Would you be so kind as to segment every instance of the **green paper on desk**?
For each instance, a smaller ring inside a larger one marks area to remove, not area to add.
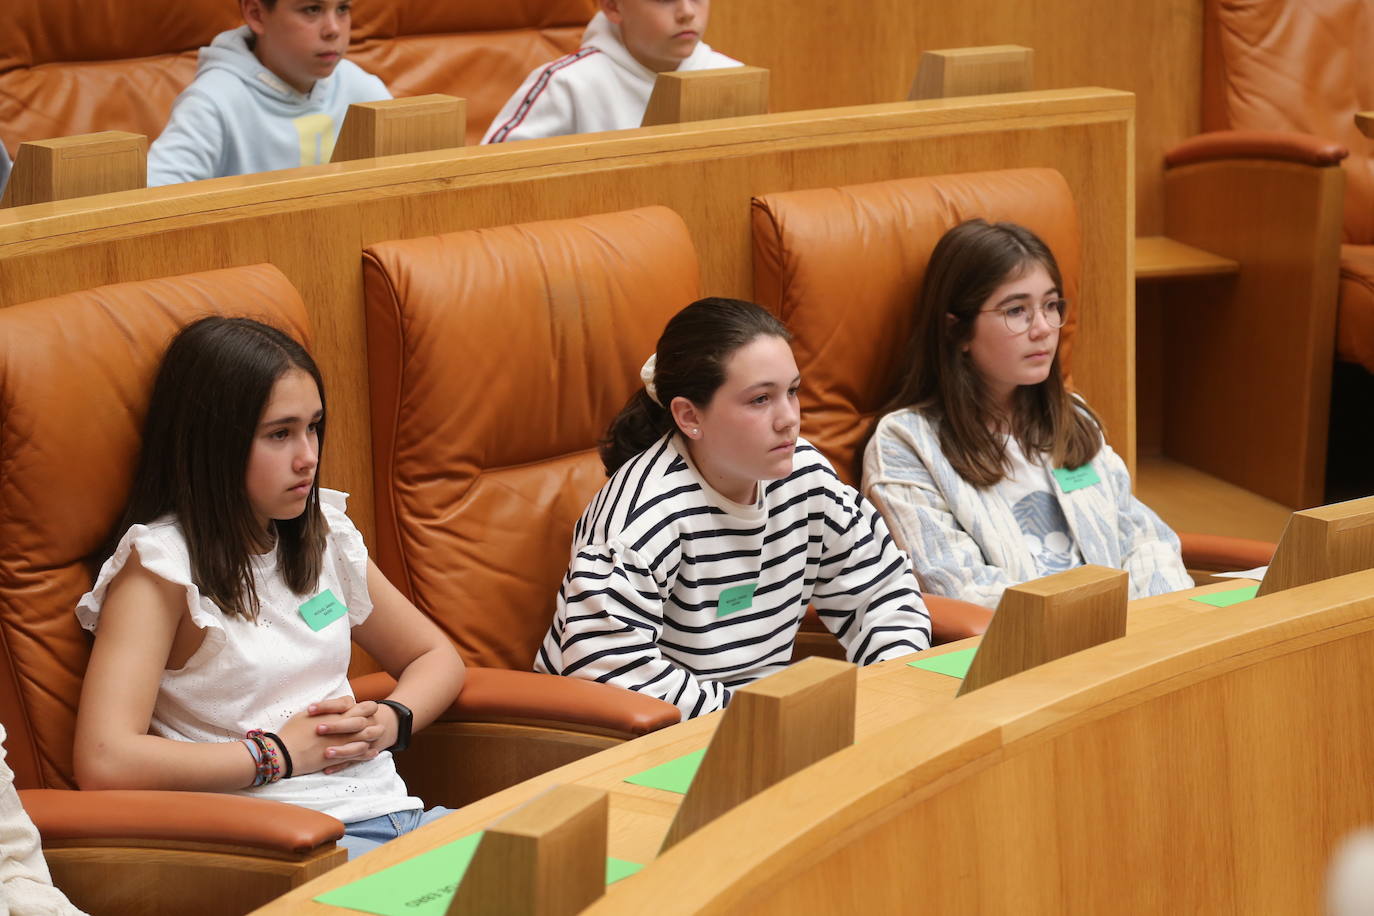
[[[315,897],[317,902],[383,916],[444,916],[453,897],[477,849],[482,833],[478,832],[464,837],[368,876]],[[606,883],[611,884],[639,871],[644,866],[614,858],[607,858]]]
[[[1218,608],[1227,607],[1255,598],[1259,587],[1258,584],[1225,591],[1220,591],[1192,597],[1191,600],[1213,606]]]
[[[915,661],[909,662],[909,666],[932,671],[940,674],[962,679],[966,676],[978,647],[972,647],[965,649],[928,657],[922,657]]]
[[[701,749],[626,778],[624,782],[664,790],[685,795],[701,763],[706,751]]]

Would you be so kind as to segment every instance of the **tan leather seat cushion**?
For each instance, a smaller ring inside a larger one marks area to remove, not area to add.
[[[111,0],[7,0],[0,4],[0,138],[13,154],[20,142],[106,130],[129,130],[156,139],[165,125],[175,97],[194,78],[196,51],[220,32],[242,23],[234,0],[143,0],[136,4]],[[444,3],[431,0],[387,0],[359,4],[354,11],[350,60],[381,77],[397,96],[439,92],[468,98],[468,142],[477,143],[491,120],[531,69],[578,47],[583,29],[596,10],[595,0],[538,0],[532,3]]]
[[[1050,169],[1025,169],[888,181],[853,186],[782,193],[755,199],[753,206],[755,296],[760,303],[780,316],[795,335],[793,347],[802,375],[803,433],[831,459],[842,479],[857,486],[859,452],[871,429],[875,413],[894,392],[912,331],[914,307],[931,251],[946,230],[972,217],[1025,224],[1044,239],[1058,259],[1071,307],[1060,346],[1066,368],[1078,314],[1096,304],[1078,301],[1081,247],[1076,207],[1062,175]]]
[[[6,652],[0,653],[0,718],[8,730],[8,759],[20,788],[72,788],[71,749],[75,713],[90,642],[73,614],[77,602],[92,580],[83,560],[103,543],[124,507],[142,433],[142,425],[152,381],[168,341],[180,327],[205,314],[226,314],[259,318],[306,340],[308,325],[302,300],[286,278],[269,264],[116,285],[0,309],[0,526],[0,627]]]
[[[377,522],[375,556],[388,577],[446,630],[470,664],[528,670],[552,619],[556,593],[568,562],[573,525],[605,478],[595,447],[605,428],[639,384],[638,373],[670,316],[698,297],[699,268],[692,242],[680,217],[666,208],[655,207],[576,219],[527,224],[373,245],[364,256]]]

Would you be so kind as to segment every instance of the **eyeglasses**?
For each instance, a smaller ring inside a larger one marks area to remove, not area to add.
[[[1015,304],[1008,307],[982,310],[984,312],[999,312],[1011,334],[1017,335],[1027,332],[1031,326],[1037,311],[1042,314],[1047,325],[1052,329],[1061,328],[1065,321],[1068,305],[1067,300],[1060,298],[1047,301],[1038,306],[1031,305]]]

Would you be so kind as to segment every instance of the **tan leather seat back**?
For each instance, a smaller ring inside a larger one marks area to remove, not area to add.
[[[389,578],[450,634],[468,663],[527,670],[552,619],[556,594],[567,565],[573,525],[605,478],[595,444],[639,383],[638,373],[670,316],[698,297],[699,271],[696,254],[682,219],[666,208],[656,207],[575,219],[478,230],[371,246],[364,257],[377,526],[374,555]]]
[[[235,0],[6,0],[0,4],[0,139],[14,153],[20,142],[108,130],[131,130],[155,140],[165,126],[175,97],[195,77],[196,51],[220,32],[243,24]],[[350,60],[382,78],[397,97],[437,92],[468,98],[468,142],[476,144],[502,105],[532,69],[576,48],[596,8],[595,0],[538,0],[528,3],[449,3],[432,0],[369,0],[354,8]]]
[[[1242,3],[1207,0],[1205,10],[1202,127],[1208,131],[1231,129],[1288,130],[1310,134],[1340,143],[1351,152],[1343,164],[1347,177],[1343,241],[1358,244],[1374,244],[1374,144],[1355,127],[1353,114],[1374,109],[1374,6],[1367,0],[1257,0]]]
[[[1081,247],[1076,207],[1062,175],[1050,169],[1023,169],[878,182],[864,185],[780,193],[753,200],[755,296],[759,303],[781,317],[795,335],[793,346],[802,376],[802,433],[829,457],[843,480],[857,485],[859,453],[879,410],[895,390],[913,328],[914,307],[932,249],[946,230],[973,217],[1024,224],[1042,237],[1057,257],[1070,303],[1069,321],[1061,337],[1062,356],[1066,369],[1078,313],[1095,305],[1078,301]]]
[[[152,381],[168,341],[180,327],[204,315],[226,314],[258,318],[305,340],[308,326],[303,303],[287,279],[269,264],[103,287],[0,310],[0,545],[0,719],[8,730],[7,757],[19,787],[73,788],[71,760],[74,721],[90,642],[73,613],[77,600],[92,584],[84,559],[100,547],[123,510],[140,443],[143,419]]]

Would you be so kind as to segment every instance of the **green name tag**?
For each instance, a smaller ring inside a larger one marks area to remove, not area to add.
[[[1074,469],[1064,468],[1053,469],[1053,473],[1062,490],[1067,493],[1100,483],[1100,477],[1092,465],[1088,463]]]
[[[752,607],[752,598],[757,588],[757,582],[725,589],[721,592],[718,599],[717,617],[719,618]]]
[[[298,610],[302,618],[312,630],[317,632],[343,616],[348,612],[346,606],[335,597],[331,590],[327,589],[301,605]]]

